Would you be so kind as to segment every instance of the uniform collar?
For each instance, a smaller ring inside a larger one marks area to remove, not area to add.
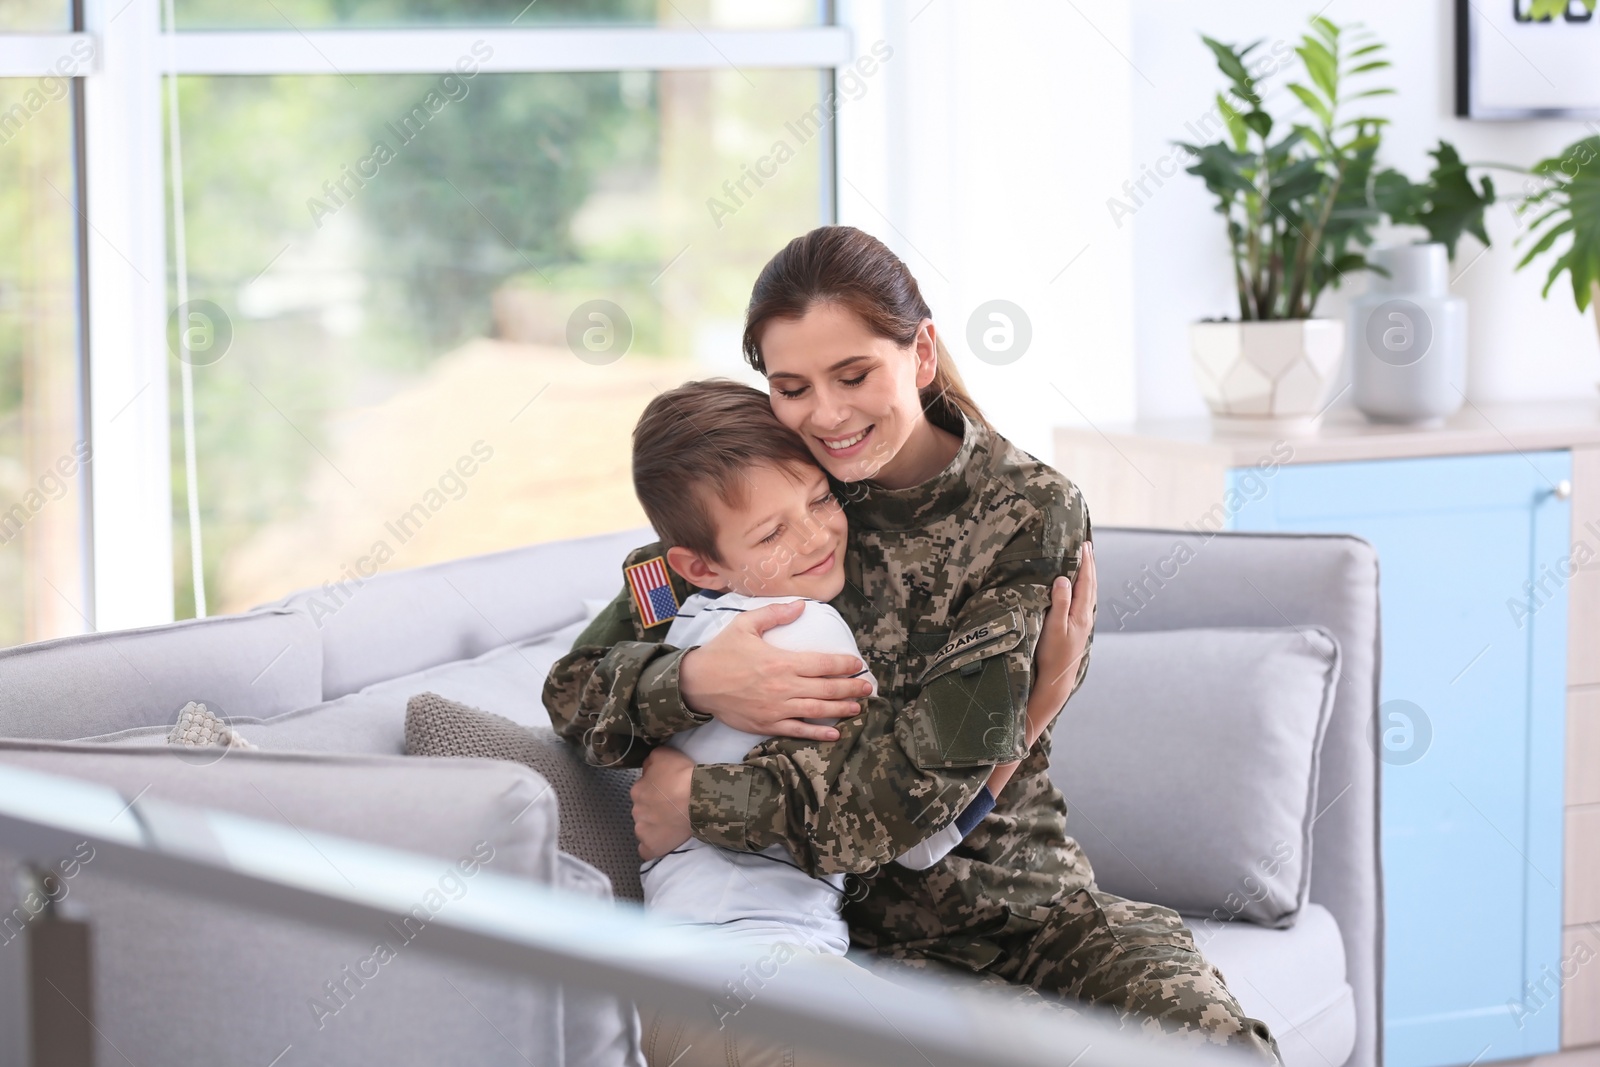
[[[888,489],[870,479],[837,487],[849,521],[864,528],[883,530],[904,530],[920,528],[952,513],[965,504],[983,477],[989,450],[987,435],[977,423],[958,413],[962,425],[944,425],[951,432],[961,432],[961,446],[951,461],[940,473],[918,485],[903,489]]]

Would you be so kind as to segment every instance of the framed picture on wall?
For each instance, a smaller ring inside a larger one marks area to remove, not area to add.
[[[1498,120],[1538,118],[1600,118],[1600,13],[1590,12],[1581,0],[1569,0],[1564,16],[1534,20],[1529,13],[1533,0],[1456,0],[1456,114],[1463,117]]]

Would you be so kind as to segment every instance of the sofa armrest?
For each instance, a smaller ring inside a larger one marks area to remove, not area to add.
[[[98,874],[91,857],[58,881],[62,893],[91,923],[96,1024],[105,1044],[96,1057],[102,1061],[270,1063],[290,1045],[316,1062],[356,1065],[378,1062],[562,1063],[564,999],[560,988],[435,959],[412,943],[426,944],[428,919],[472,891],[472,874],[484,869],[572,888],[571,859],[558,854],[558,805],[546,782],[526,767],[499,761],[282,754],[220,749],[135,748],[0,740],[0,762],[42,772],[91,780],[123,793],[225,810],[309,832],[326,832],[439,857],[439,876],[432,884],[415,886],[417,904],[406,917],[359,936],[341,935],[233,908],[226,902],[173,896]],[[0,856],[5,914],[24,907],[13,891],[15,858]],[[612,1063],[628,1062],[633,1021],[612,1004],[623,1047]]]

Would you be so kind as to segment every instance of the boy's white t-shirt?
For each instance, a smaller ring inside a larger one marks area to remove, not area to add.
[[[755,854],[726,850],[692,838],[670,854],[641,866],[646,907],[699,924],[715,924],[728,934],[769,943],[803,940],[826,952],[843,955],[848,947],[848,928],[840,916],[845,874],[814,878],[796,866],[789,851],[779,844]],[[686,598],[663,641],[680,649],[705,644],[743,612],[804,597],[752,597],[730,592],[715,597],[702,592]],[[764,638],[775,646],[794,651],[842,652],[859,656],[858,645],[843,618],[829,605],[810,600],[796,621],[765,631]],[[697,764],[738,763],[767,737],[740,731],[714,720],[671,737],[666,743],[690,756]]]
[[[766,943],[802,940],[822,951],[843,955],[848,947],[848,928],[839,914],[844,894],[844,874],[813,878],[800,868],[781,844],[756,853],[729,851],[692,838],[673,852],[641,866],[646,906],[697,924],[714,924],[729,934]],[[715,596],[701,591],[685,599],[665,638],[665,643],[682,648],[704,645],[742,613],[775,604],[806,600],[805,609],[795,621],[765,631],[764,638],[773,645],[791,651],[838,653],[862,658],[848,623],[829,605],[797,596],[753,597],[730,592]],[[768,737],[744,732],[714,720],[673,736],[666,743],[690,756],[696,764],[737,763]],[[898,862],[917,870],[933,865],[965,836],[954,822],[902,856]],[[856,676],[869,679],[873,696],[879,692],[876,681],[865,667]]]

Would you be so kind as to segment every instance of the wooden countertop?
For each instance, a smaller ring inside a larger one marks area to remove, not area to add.
[[[1237,419],[1220,425],[1207,418],[1056,428],[1057,441],[1109,442],[1114,446],[1189,454],[1204,452],[1207,458],[1233,467],[1253,464],[1272,454],[1282,463],[1307,463],[1563,449],[1583,445],[1600,445],[1600,399],[1488,405],[1467,404],[1441,426],[1418,427],[1373,423],[1350,406],[1333,407],[1313,430],[1286,429],[1269,423],[1261,427],[1240,426]]]

